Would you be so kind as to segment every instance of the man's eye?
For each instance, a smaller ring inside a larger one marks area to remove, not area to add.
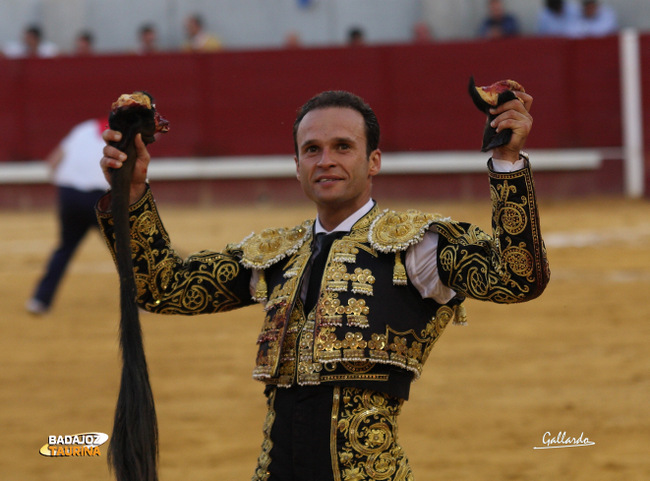
[[[312,153],[317,152],[318,148],[317,147],[312,145],[313,146],[310,146],[306,147],[305,152],[308,153]]]
[[[343,144],[339,144],[339,149],[342,150],[346,150],[350,149],[350,145],[346,143],[341,143]]]

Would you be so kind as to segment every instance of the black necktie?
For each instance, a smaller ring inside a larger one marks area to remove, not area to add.
[[[346,233],[340,231],[327,234],[323,233],[317,234],[314,242],[314,246],[312,250],[312,255],[310,260],[311,264],[311,269],[306,280],[308,283],[308,288],[305,300],[305,313],[309,313],[313,308],[316,303],[320,289],[326,261],[332,244],[334,240],[342,237]]]

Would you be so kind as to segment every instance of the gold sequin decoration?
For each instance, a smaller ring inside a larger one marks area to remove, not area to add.
[[[352,263],[356,263],[356,256],[358,253],[357,243],[353,241],[349,240],[341,240],[336,243],[336,246],[333,255],[333,259],[335,262]]]
[[[354,273],[349,277],[352,281],[352,292],[356,294],[364,294],[368,296],[373,295],[373,287],[372,287],[375,282],[375,278],[372,274],[372,272],[368,269],[355,268]]]

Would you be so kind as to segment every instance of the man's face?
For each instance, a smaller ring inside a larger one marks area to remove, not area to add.
[[[373,176],[379,172],[381,155],[378,149],[367,155],[365,126],[363,116],[352,108],[328,107],[309,111],[299,123],[296,136],[298,155],[295,159],[297,170],[297,177],[306,195],[316,203],[320,215],[329,214],[343,215],[342,220],[362,206],[369,200]]]

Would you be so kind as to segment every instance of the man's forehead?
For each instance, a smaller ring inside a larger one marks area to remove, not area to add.
[[[365,136],[365,124],[364,119],[361,113],[354,109],[346,107],[323,107],[308,112],[299,123],[297,131],[297,137],[317,133],[324,135],[342,137],[350,137]]]

